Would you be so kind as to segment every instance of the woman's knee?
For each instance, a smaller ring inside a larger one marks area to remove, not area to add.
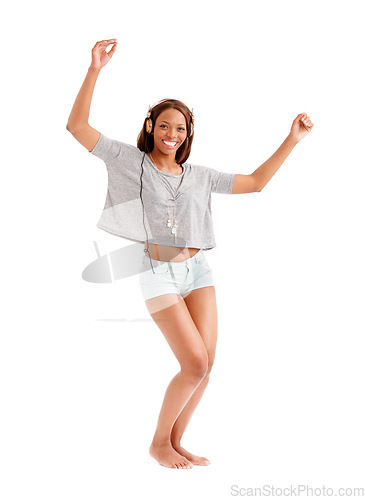
[[[181,364],[181,371],[187,375],[195,379],[202,379],[206,374],[208,370],[209,364],[207,351],[204,352],[194,353],[189,356],[187,360]]]

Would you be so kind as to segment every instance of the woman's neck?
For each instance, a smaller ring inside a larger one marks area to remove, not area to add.
[[[153,162],[159,169],[169,173],[177,174],[181,173],[182,167],[175,160],[166,155],[159,153],[155,147],[152,153],[147,153],[149,157]]]

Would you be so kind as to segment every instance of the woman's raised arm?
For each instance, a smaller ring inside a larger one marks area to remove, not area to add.
[[[88,122],[89,118],[91,102],[97,78],[103,66],[107,64],[115,52],[117,45],[116,39],[98,41],[92,49],[92,61],[80,90],[77,96],[70,114],[66,128],[80,143],[90,151],[93,149],[99,138],[100,132],[90,126]],[[109,52],[105,50],[111,43],[113,46]]]

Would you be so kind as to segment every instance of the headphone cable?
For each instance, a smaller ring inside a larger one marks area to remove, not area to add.
[[[147,147],[147,134],[145,130],[145,141],[144,152],[141,164],[140,189],[140,198],[142,203],[143,209],[143,213],[142,211],[143,217],[143,224],[145,229],[147,241],[147,249],[144,249],[144,253],[148,253],[152,270],[155,275],[155,272],[152,263],[150,254],[148,248],[149,245],[148,240],[148,235],[144,221],[144,205],[142,195],[142,178],[144,170],[144,169],[143,165]]]

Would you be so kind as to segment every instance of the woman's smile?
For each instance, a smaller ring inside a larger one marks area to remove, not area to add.
[[[169,149],[172,149],[176,147],[178,143],[177,141],[170,141],[162,139],[163,144]]]

